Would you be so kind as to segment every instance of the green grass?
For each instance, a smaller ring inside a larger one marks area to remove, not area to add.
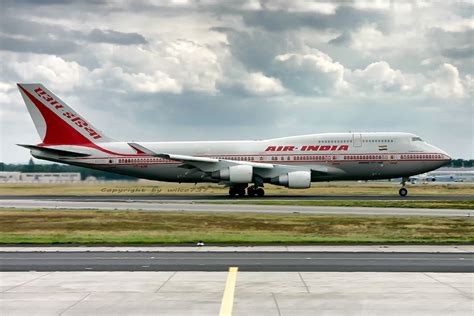
[[[104,243],[108,244],[193,243],[200,239],[208,243],[382,243],[439,243],[474,242],[474,219],[457,217],[420,217],[374,216],[340,216],[293,214],[249,214],[233,213],[229,214],[176,212],[110,211],[70,210],[26,210],[0,209],[0,244],[89,244]]]
[[[399,201],[395,200],[391,201],[375,200],[294,200],[250,200],[219,202],[206,202],[204,203],[229,204],[229,203],[236,204],[245,204],[268,205],[282,205],[305,206],[326,206],[349,207],[373,207],[396,208],[418,208],[441,209],[473,209],[473,216],[474,214],[474,201],[457,201],[443,200],[435,201],[413,200]]]

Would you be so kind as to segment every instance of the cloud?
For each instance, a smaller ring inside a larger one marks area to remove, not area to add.
[[[221,91],[225,93],[228,92],[234,95],[268,97],[281,95],[286,92],[286,91],[279,79],[267,76],[260,72],[250,73],[243,71],[239,72],[233,72],[237,75],[231,79],[222,80],[218,86]]]
[[[304,53],[291,53],[279,55],[275,57],[275,63],[279,68],[279,77],[286,86],[299,93],[308,94],[324,95],[328,93],[333,93],[345,88],[347,84],[344,79],[344,67],[339,63],[332,60],[331,57],[324,53],[315,49],[311,49]]]
[[[358,91],[374,93],[375,92],[404,92],[413,91],[416,87],[416,82],[415,78],[410,78],[408,74],[403,74],[400,70],[394,69],[385,61],[378,61],[369,65],[364,69],[357,69],[351,73],[351,83]]]
[[[76,43],[69,41],[60,40],[52,39],[46,39],[18,38],[0,35],[0,50],[10,51],[15,52],[31,52],[41,54],[57,54],[61,55],[71,53],[77,51],[79,47]]]
[[[460,78],[458,69],[454,66],[448,63],[444,63],[435,71],[430,74],[432,81],[424,86],[423,89],[426,94],[432,97],[445,99],[450,98],[462,98],[467,96],[464,88]]]
[[[74,61],[67,61],[60,57],[52,55],[36,55],[22,56],[8,55],[3,58],[5,65],[5,71],[11,74],[11,83],[20,82],[40,82],[52,86],[61,91],[71,91],[76,87],[91,84],[88,76],[89,72],[87,68],[83,67]]]
[[[344,31],[344,32],[329,41],[328,43],[333,45],[342,46],[349,46],[352,42],[352,38],[351,34],[348,31]]]
[[[170,77],[165,73],[158,70],[148,74],[139,72],[137,73],[126,73],[122,68],[116,67],[111,68],[96,69],[91,73],[91,77],[106,88],[118,91],[126,92],[157,93],[165,92],[170,93],[179,93],[184,89],[177,80]]]
[[[474,46],[473,42],[474,34],[474,29],[473,26],[456,30],[447,30],[437,27],[430,28],[426,34],[427,43],[428,47],[425,49],[437,57],[431,57],[432,59],[440,61],[435,66],[443,63],[447,63],[451,64],[464,74],[468,74],[474,62]]]
[[[146,39],[140,34],[136,33],[125,33],[112,30],[106,30],[94,29],[85,37],[92,42],[107,43],[122,45],[133,45],[144,44],[148,43]]]
[[[90,31],[74,29],[51,23],[29,21],[23,18],[8,16],[2,16],[2,34],[0,34],[0,50],[19,52],[28,52],[40,54],[65,55],[79,51],[80,46],[85,42],[98,43],[104,43],[120,45],[136,45],[148,43],[144,36],[135,32],[127,33],[109,29],[99,29],[95,28]]]
[[[243,16],[244,22],[249,26],[258,27],[271,32],[279,32],[289,30],[293,30],[301,28],[307,28],[325,30],[333,29],[334,30],[350,30],[358,28],[366,24],[373,24],[383,31],[387,30],[390,22],[390,17],[381,11],[360,9],[348,6],[340,6],[331,14],[316,12],[293,12],[281,10],[276,11],[268,10],[254,11],[246,12]]]
[[[447,48],[442,50],[441,53],[445,56],[454,59],[460,59],[473,58],[474,56],[474,46],[472,43],[470,44],[459,47]]]
[[[244,82],[244,86],[246,90],[256,95],[281,94],[285,91],[280,81],[274,78],[268,77],[259,72],[257,73],[253,73],[249,74],[248,79]]]
[[[14,143],[37,141],[36,132],[15,86],[15,82],[42,82],[107,133],[119,139],[157,140],[266,138],[310,133],[352,130],[366,131],[403,130],[420,134],[455,156],[472,156],[472,99],[474,92],[472,44],[473,30],[470,9],[472,4],[361,2],[282,1],[241,0],[228,2],[194,0],[184,1],[48,1],[43,5],[31,5],[31,0],[13,1],[5,0],[0,13],[0,57],[2,64],[0,75],[1,160],[8,161],[27,161],[29,152],[15,148]],[[453,132],[440,133],[441,125]],[[107,120],[114,113],[121,113]]]

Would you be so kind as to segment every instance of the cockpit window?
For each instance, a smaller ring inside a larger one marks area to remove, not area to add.
[[[412,137],[412,141],[424,141],[419,137]]]

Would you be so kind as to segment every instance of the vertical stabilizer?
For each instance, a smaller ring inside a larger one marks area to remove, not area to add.
[[[107,142],[113,141],[107,137],[100,131],[71,108],[64,102],[41,84],[18,84],[19,90],[34,122],[36,128],[44,145],[87,145],[92,143]]]

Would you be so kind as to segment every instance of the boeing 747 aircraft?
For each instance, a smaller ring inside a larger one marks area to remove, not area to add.
[[[452,159],[446,152],[426,142],[418,136],[408,133],[326,133],[261,140],[229,141],[150,142],[119,142],[108,137],[72,109],[64,102],[41,84],[17,84],[41,139],[42,143],[34,145],[18,145],[30,149],[32,155],[37,158],[57,162],[102,170],[146,179],[175,182],[209,182],[228,185],[230,196],[264,196],[264,183],[269,183],[296,189],[310,188],[312,182],[343,180],[361,180],[403,178],[399,194],[404,197],[408,193],[405,184],[409,177],[434,170],[448,163]]]

